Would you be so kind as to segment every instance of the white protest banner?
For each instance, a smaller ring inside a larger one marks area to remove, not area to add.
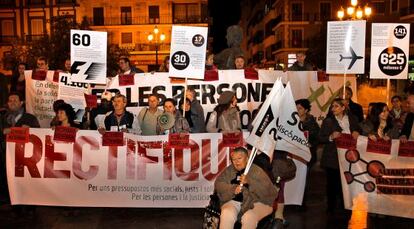
[[[410,24],[382,23],[373,23],[372,26],[371,53],[370,76],[371,79],[407,79],[408,73],[408,65],[410,38]]]
[[[83,30],[71,30],[71,77],[71,81],[75,82],[79,82],[97,84],[106,84],[106,71],[107,49],[107,32],[102,32]]]
[[[276,138],[276,121],[278,117],[279,109],[284,89],[282,83],[280,79],[277,79],[269,95],[261,108],[258,113],[255,119],[251,133],[246,140],[246,142],[255,147],[262,152],[268,155],[271,160],[273,157],[273,152],[275,148],[277,139]]]
[[[169,74],[174,77],[183,78],[204,79],[204,74],[206,54],[207,40],[207,35],[208,27],[180,26],[173,25],[172,28],[171,47],[170,51],[171,55],[170,60]]]
[[[167,143],[168,136],[141,136],[129,134],[125,134],[125,146],[102,146],[102,136],[96,131],[78,130],[75,143],[66,143],[54,141],[52,129],[30,129],[29,143],[21,143],[7,142],[7,174],[11,200],[13,205],[20,204],[60,206],[117,207],[160,207],[201,208],[206,206],[214,189],[213,184],[217,176],[230,162],[228,148],[222,145],[222,134],[190,134],[190,146],[184,149],[170,148]],[[285,188],[285,204],[300,204],[302,200],[295,195],[296,186],[291,189]],[[298,166],[298,171],[306,170],[306,165],[301,162]],[[297,177],[302,177],[307,175],[297,172]]]
[[[64,100],[64,101],[72,106],[76,112],[76,116],[75,121],[80,122],[82,121],[82,118],[85,111],[86,104],[84,94],[88,92],[88,85],[90,85],[86,83],[74,82],[71,81],[70,73],[59,73],[59,80],[58,99]]]
[[[403,145],[399,140],[385,141],[383,140],[374,142],[365,137],[359,137],[356,143],[352,141],[352,137],[341,136],[337,141],[338,153],[338,158],[340,166],[341,178],[345,209],[367,211],[373,213],[403,217],[414,218],[414,208],[412,207],[414,203],[414,142],[410,141]]]
[[[55,113],[53,110],[53,104],[56,99],[58,94],[58,84],[53,81],[53,77],[56,71],[47,71],[46,78],[45,80],[36,80],[32,79],[32,70],[24,72],[25,76],[26,86],[26,112],[35,115],[38,120],[41,127],[50,127],[50,122],[55,115]]]
[[[307,139],[304,134],[303,130],[301,130],[301,125],[299,115],[297,111],[295,101],[291,90],[290,81],[286,86],[280,99],[279,108],[275,113],[276,119],[276,127],[274,133],[279,137],[286,141],[277,141],[276,149],[286,151],[303,159],[308,162],[310,161],[311,157]]]
[[[328,82],[318,82],[316,72],[288,72],[259,70],[259,80],[245,79],[242,74],[232,74],[238,70],[227,70],[223,71],[219,71],[219,81],[210,81],[188,80],[188,86],[195,89],[197,98],[204,109],[206,117],[214,108],[217,103],[217,99],[223,90],[234,90],[238,99],[238,105],[241,110],[241,116],[243,129],[247,129],[247,127],[251,121],[254,113],[258,111],[258,106],[264,101],[271,90],[275,81],[278,77],[282,77],[282,82],[290,81],[295,99],[307,98],[311,101],[312,105],[311,113],[320,120],[327,111],[332,100],[336,97],[343,85],[343,80],[341,76],[330,76]],[[98,96],[98,102],[104,90],[110,90],[114,96],[116,92],[126,95],[127,99],[127,109],[137,114],[141,108],[148,106],[148,96],[153,93],[158,94],[161,99],[170,98],[174,98],[178,100],[183,96],[184,89],[183,85],[171,83],[168,73],[146,73],[142,74],[135,74],[135,85],[119,86],[117,77],[112,78],[106,86],[95,86],[91,91],[91,93]],[[38,119],[45,121],[41,122],[41,127],[48,127],[52,117],[54,116],[52,105],[57,96],[57,83],[55,86],[55,96],[52,102],[41,110],[37,110]],[[36,96],[34,93],[37,89],[35,84],[28,83],[26,86],[26,94],[28,101],[27,108],[31,111],[35,110],[35,103],[30,103],[30,99],[34,100]],[[356,78],[353,76],[347,78],[347,84],[352,87],[356,96]]]
[[[328,21],[327,42],[327,48],[326,71],[329,74],[364,74],[365,52],[365,39],[366,21],[358,20],[353,21]]]

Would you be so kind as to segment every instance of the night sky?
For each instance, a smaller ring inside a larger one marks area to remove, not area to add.
[[[227,27],[234,25],[239,23],[240,17],[240,4],[241,0],[209,0],[209,5],[210,15],[213,19],[213,24],[210,28],[209,34],[213,37],[213,45],[212,49],[213,53],[217,53],[226,48],[227,48],[227,45],[225,37]]]

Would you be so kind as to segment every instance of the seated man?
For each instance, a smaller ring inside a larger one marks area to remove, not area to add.
[[[248,151],[243,147],[238,147],[233,150],[230,155],[232,164],[225,169],[217,178],[215,182],[215,190],[220,199],[221,208],[220,223],[220,228],[222,229],[233,228],[235,223],[240,216],[241,219],[242,228],[256,228],[259,221],[263,218],[272,213],[272,205],[278,193],[277,189],[273,184],[266,172],[253,163],[246,177],[243,173],[246,167],[248,160]]]

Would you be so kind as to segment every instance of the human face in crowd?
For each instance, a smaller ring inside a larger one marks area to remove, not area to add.
[[[168,59],[167,58],[164,62],[166,69],[169,69],[170,60]]]
[[[233,96],[231,103],[230,104],[231,109],[232,108],[237,106],[237,100],[236,96]]]
[[[123,100],[125,99],[121,97],[117,97],[113,99],[113,106],[116,113],[121,113],[125,111],[126,105],[127,104],[125,100]]]
[[[345,110],[345,106],[337,102],[333,102],[332,105],[331,109],[332,113],[336,116],[341,116],[343,115]]]
[[[37,69],[40,70],[47,71],[48,69],[48,64],[47,66],[46,61],[42,60],[37,60]]]
[[[20,74],[24,74],[25,69],[25,65],[23,64],[19,64],[18,67],[18,73]]]
[[[57,117],[58,121],[62,122],[66,122],[68,121],[68,117],[65,111],[66,110],[58,110],[57,115]]]
[[[148,99],[148,104],[150,109],[157,109],[159,102],[157,97],[155,96],[150,96]]]
[[[191,107],[190,103],[186,100],[184,104],[183,102],[181,109],[185,111],[189,111],[191,108]]]
[[[210,54],[210,56],[209,54],[206,61],[206,65],[213,65],[214,61],[214,54]]]
[[[122,72],[128,71],[130,69],[129,64],[129,63],[122,59],[120,60],[119,61],[119,66]]]
[[[19,96],[15,95],[11,95],[8,97],[8,101],[7,104],[10,111],[17,111],[22,107],[23,103],[24,102],[20,101]]]
[[[248,155],[242,152],[240,152],[234,151],[236,152],[232,152],[230,156],[231,157],[231,161],[236,170],[239,171],[240,171],[247,167],[246,166],[248,161]]]
[[[303,105],[298,104],[296,105],[299,116],[300,117],[305,117],[308,111],[308,110],[303,107],[301,106]]]
[[[193,100],[195,96],[195,92],[194,91],[186,90],[186,98],[190,100],[190,101],[194,101]]]
[[[71,67],[71,62],[69,59],[65,61],[64,66],[66,71],[70,71]]]
[[[245,62],[243,58],[236,58],[235,61],[235,68],[238,69],[244,69],[245,65]]]
[[[168,101],[164,103],[164,111],[170,113],[174,114],[176,109],[173,103],[169,101]]]
[[[351,92],[347,89],[345,91],[345,100],[349,100],[353,97],[352,96]],[[339,98],[343,99],[344,98],[343,95],[343,89],[340,91]]]
[[[387,106],[385,106],[384,105],[383,110],[379,115],[379,119],[382,121],[386,121],[389,115],[389,110]]]
[[[401,109],[402,104],[399,98],[394,98],[394,100],[393,98],[391,102],[392,104],[392,109],[399,110]]]
[[[414,114],[414,95],[409,95],[411,96],[408,96],[407,100],[407,104],[410,111],[411,112],[413,112]]]
[[[297,61],[302,64],[304,64],[306,57],[306,55],[302,53],[298,53],[296,56]]]

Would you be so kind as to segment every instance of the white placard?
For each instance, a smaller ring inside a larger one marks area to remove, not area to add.
[[[327,73],[332,74],[364,74],[365,50],[365,39],[366,21],[328,21],[327,44],[327,59],[326,61]]]
[[[107,32],[101,32],[82,30],[71,30],[71,70],[72,74],[71,77],[71,81],[76,82],[99,84],[106,84],[106,71],[107,49]]]
[[[171,48],[170,53],[171,53],[170,60],[169,75],[174,77],[183,78],[204,79],[205,59],[206,55],[207,37],[208,27],[176,26],[172,26]]]
[[[71,82],[69,73],[60,73],[59,78],[58,99],[62,99],[73,107],[76,113],[75,121],[80,122],[82,121],[82,118],[85,112],[86,103],[85,101],[84,94],[88,92],[89,85],[87,83]]]
[[[410,28],[410,24],[384,23],[372,23],[371,55],[370,74],[370,79],[407,79],[408,73],[409,42]]]

